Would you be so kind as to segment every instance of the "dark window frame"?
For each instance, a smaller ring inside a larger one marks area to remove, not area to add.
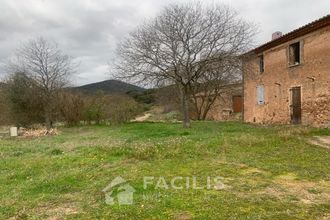
[[[264,55],[262,54],[258,56],[259,60],[259,71],[260,73],[264,73],[265,69],[264,60]]]
[[[288,52],[288,59],[289,67],[300,65],[302,63],[301,56],[302,55],[301,42],[299,41],[294,43],[293,43],[289,45]]]

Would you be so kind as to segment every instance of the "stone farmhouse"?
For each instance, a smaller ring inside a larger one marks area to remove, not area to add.
[[[210,109],[206,118],[208,120],[222,121],[231,120],[241,120],[242,116],[243,106],[243,85],[240,81],[236,83],[223,85],[220,89],[220,97],[218,97],[213,105]]]
[[[243,64],[244,70],[243,79],[244,95],[243,118],[245,122],[272,124],[299,124],[310,125],[320,127],[328,127],[330,124],[330,15],[328,15],[284,35],[280,32],[274,33],[270,42],[266,43],[243,55]]]

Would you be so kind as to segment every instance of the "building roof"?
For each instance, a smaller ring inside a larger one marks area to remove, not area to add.
[[[289,41],[307,34],[327,26],[330,25],[330,15],[326,15],[326,16],[307,24],[284,35],[283,36],[276,39],[268,42],[256,48],[249,52],[247,53],[254,52],[257,54],[262,52],[268,49],[272,48]]]

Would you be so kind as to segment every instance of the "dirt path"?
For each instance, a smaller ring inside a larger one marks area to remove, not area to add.
[[[316,136],[311,139],[309,141],[310,144],[316,145],[326,148],[330,149],[330,136]]]
[[[133,121],[139,122],[143,122],[150,118],[151,114],[149,113],[145,113],[145,115],[141,116],[140,116],[134,119],[136,120]]]

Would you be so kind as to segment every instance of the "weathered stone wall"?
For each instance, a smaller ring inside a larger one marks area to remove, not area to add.
[[[244,120],[248,122],[265,123],[272,123],[287,124],[291,122],[291,106],[292,102],[290,89],[293,87],[301,87],[302,113],[302,123],[317,126],[328,126],[330,121],[330,26],[324,28],[304,36],[270,49],[263,52],[265,71],[261,74],[259,70],[259,58],[255,55],[245,60],[244,67]],[[293,67],[289,67],[288,58],[288,49],[289,45],[298,41],[301,41],[301,64]],[[263,106],[257,104],[257,94],[256,87],[259,85],[264,85],[265,102]]]
[[[303,108],[305,111],[306,116],[305,117],[306,122],[311,125],[316,126],[326,127],[330,127],[330,116],[329,118],[330,112],[330,107],[329,109],[330,103],[330,95],[320,94],[314,99],[310,99],[304,102],[303,104]]]
[[[207,119],[210,120],[222,121],[225,120],[240,120],[242,115],[242,113],[233,113],[233,96],[237,96],[239,95],[243,96],[243,85],[241,84],[237,84],[233,85],[229,85],[223,88],[221,92],[221,97],[217,98],[217,99],[207,115]]]

